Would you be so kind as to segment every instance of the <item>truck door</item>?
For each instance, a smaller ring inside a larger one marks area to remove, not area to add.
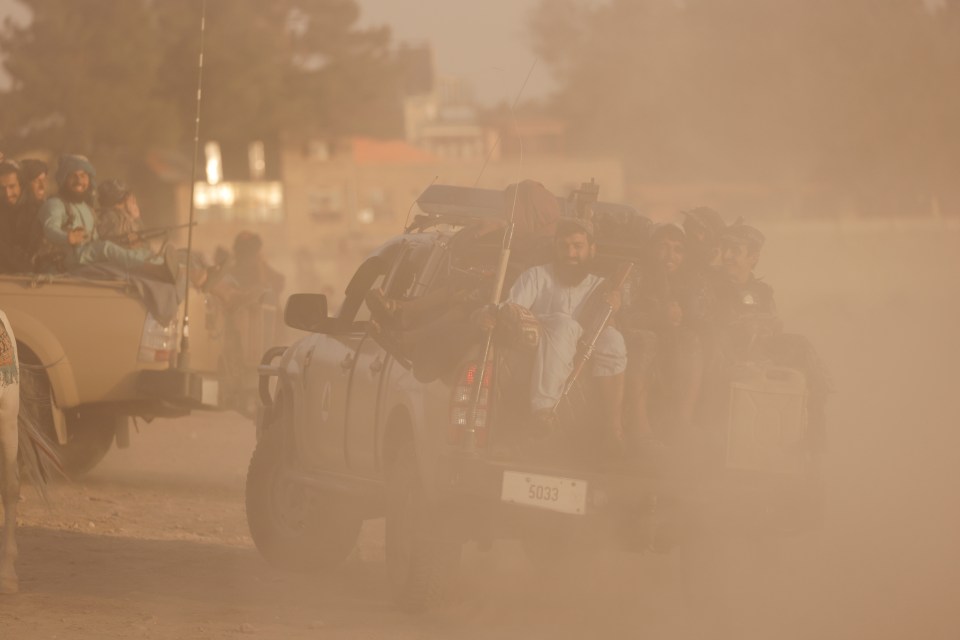
[[[376,341],[368,336],[361,343],[358,350],[349,393],[347,416],[348,431],[346,440],[343,444],[346,449],[348,464],[352,471],[372,476],[375,462],[376,446],[375,436],[378,424],[384,418],[380,414],[380,391],[382,376],[388,355]]]
[[[377,440],[389,407],[383,407],[385,373],[390,367],[392,357],[372,336],[367,336],[359,346],[349,392],[347,415],[347,431],[345,444],[350,470],[373,478],[377,472]],[[385,295],[390,298],[400,300],[415,300],[426,286],[425,279],[434,263],[433,257],[436,253],[436,247],[430,242],[411,242],[403,248],[384,282]]]
[[[346,466],[344,443],[347,401],[352,377],[356,368],[359,350],[366,334],[366,321],[368,314],[363,297],[373,284],[382,280],[385,267],[381,258],[374,257],[367,260],[358,270],[351,281],[335,327],[317,341],[304,366],[304,408],[298,441],[308,445],[305,457],[313,464],[329,471],[345,470]]]
[[[344,469],[344,459],[342,448],[342,438],[348,385],[357,346],[362,335],[341,334],[334,336],[321,336],[307,353],[303,376],[304,392],[304,406],[298,439],[305,458],[311,464],[327,470]]]

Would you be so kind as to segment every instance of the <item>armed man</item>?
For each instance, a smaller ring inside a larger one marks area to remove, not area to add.
[[[555,431],[557,417],[555,411],[573,370],[579,342],[584,333],[582,321],[589,300],[598,292],[615,311],[621,306],[619,291],[604,291],[605,279],[590,272],[596,254],[595,231],[592,221],[580,218],[561,218],[556,225],[553,262],[530,268],[519,275],[505,301],[528,309],[539,322],[541,336],[532,369],[530,407],[536,428],[541,434]],[[606,326],[599,335],[589,362],[590,370],[600,396],[602,419],[601,452],[613,456],[622,453],[622,433],[621,412],[624,390],[624,373],[627,361],[626,347],[622,336],[613,326]],[[486,310],[479,318],[483,328],[490,329],[494,322],[493,314]]]

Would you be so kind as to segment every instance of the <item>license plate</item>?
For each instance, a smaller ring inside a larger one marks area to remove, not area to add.
[[[501,500],[504,502],[535,507],[568,514],[583,515],[586,510],[587,482],[582,480],[511,471],[505,471],[503,477]]]

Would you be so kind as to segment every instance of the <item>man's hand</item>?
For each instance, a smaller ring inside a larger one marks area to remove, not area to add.
[[[607,293],[604,298],[605,302],[609,304],[613,312],[617,312],[621,308],[622,302],[622,298],[620,290],[615,290]]]
[[[87,231],[81,228],[76,228],[67,232],[67,238],[69,246],[78,246],[87,241]]]

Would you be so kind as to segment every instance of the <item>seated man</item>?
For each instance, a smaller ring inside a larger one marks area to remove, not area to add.
[[[138,203],[135,196],[129,188],[120,180],[113,179],[100,184],[97,191],[100,208],[98,212],[96,226],[98,235],[101,239],[115,243],[123,248],[132,249],[142,249],[145,245],[142,234],[143,230],[143,224]]]
[[[556,417],[555,411],[573,369],[579,341],[584,332],[581,321],[589,298],[605,286],[604,279],[589,272],[596,250],[593,225],[587,220],[564,218],[557,223],[553,262],[530,268],[521,273],[505,300],[530,310],[540,323],[541,337],[533,365],[531,384],[530,408],[538,425],[548,431],[552,430]],[[622,335],[614,327],[608,326],[601,332],[590,362],[592,376],[598,388],[602,414],[602,441],[607,452],[617,454],[622,450],[621,410],[624,390],[624,373],[627,361],[626,349]],[[619,291],[605,293],[606,302],[615,310],[619,307]],[[480,320],[482,327],[490,329],[495,320],[488,311]]]
[[[96,173],[93,167],[85,157],[76,155],[61,156],[56,175],[58,195],[47,200],[42,206],[39,213],[44,235],[53,248],[61,253],[64,267],[69,270],[88,264],[107,262],[149,277],[176,282],[179,270],[175,249],[169,245],[163,256],[154,255],[146,248],[133,249],[125,248],[112,241],[101,239],[96,227],[96,220],[92,206],[93,200],[93,183]]]

